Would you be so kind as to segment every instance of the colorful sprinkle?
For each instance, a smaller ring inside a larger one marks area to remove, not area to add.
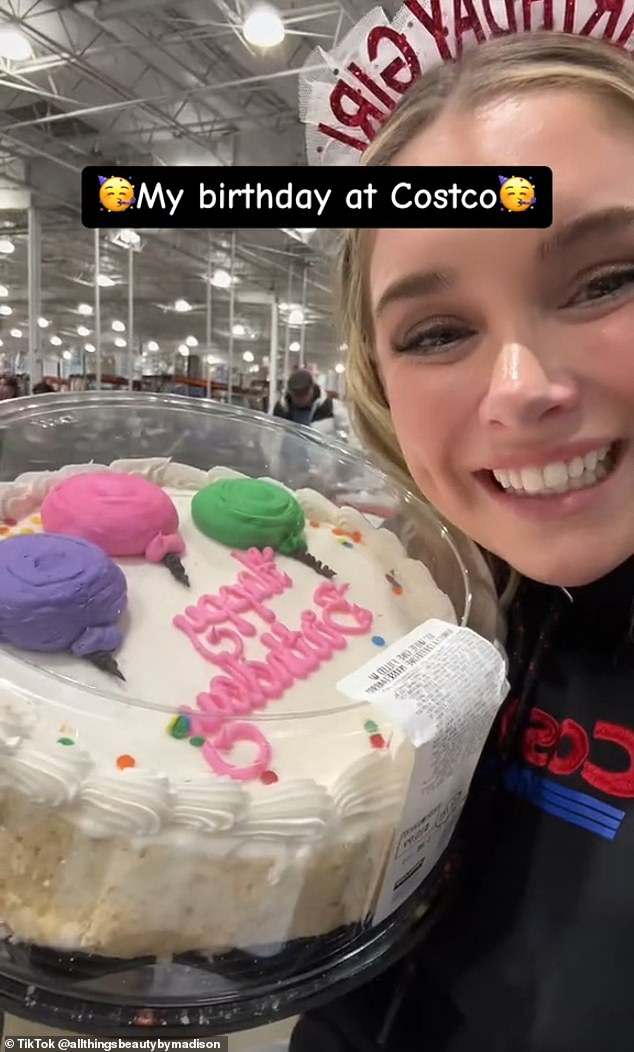
[[[18,521],[16,519],[8,517],[3,520],[4,524],[9,527],[14,527],[18,525]]]
[[[380,733],[376,733],[371,735],[370,742],[373,747],[377,749],[381,749],[386,747],[386,743],[384,738]]]
[[[310,520],[309,525],[313,528],[320,528],[321,523],[317,520]]]
[[[190,721],[188,717],[180,715],[170,721],[167,727],[168,733],[175,738],[180,739],[188,737],[190,732]]]
[[[136,762],[135,758],[128,754],[124,754],[117,757],[116,764],[119,769],[122,770],[135,767],[136,766]]]
[[[65,746],[71,746],[75,744],[73,739],[66,737],[62,737],[57,740],[58,744]]]
[[[335,536],[340,537],[345,535],[345,531],[341,528],[340,527],[336,527],[332,529],[332,532]]]
[[[190,744],[194,747],[198,748],[202,747],[205,743],[205,738],[200,736],[195,736],[190,739]]]
[[[402,586],[397,584],[393,586],[392,591],[394,595],[401,595],[403,591],[403,590]]]
[[[35,532],[32,528],[28,527],[24,527],[19,530],[19,534],[25,535],[29,535],[34,533]]]
[[[30,521],[33,525],[41,525],[42,523],[42,519],[40,515],[35,515],[31,516]]]
[[[10,528],[6,526],[0,526],[0,535],[5,535],[9,533],[10,532]]]
[[[364,728],[369,734],[373,734],[379,732],[379,727],[373,720],[369,720],[364,723]]]
[[[276,783],[278,780],[278,776],[274,771],[270,770],[266,770],[261,774],[260,779],[263,784],[268,785]]]
[[[345,541],[345,539],[342,543],[343,546],[347,548],[352,548],[355,546],[349,541]]]
[[[376,635],[372,637],[371,641],[375,646],[380,647],[385,646],[386,641],[381,635]]]
[[[361,543],[362,539],[362,535],[359,531],[355,531],[351,534],[352,540],[356,543]]]

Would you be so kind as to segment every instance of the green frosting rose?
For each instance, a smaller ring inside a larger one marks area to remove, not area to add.
[[[228,546],[239,549],[271,547],[281,554],[289,556],[307,549],[304,537],[305,519],[303,510],[293,495],[273,483],[249,478],[230,478],[213,483],[196,493],[192,500],[191,509],[194,523],[206,536]]]

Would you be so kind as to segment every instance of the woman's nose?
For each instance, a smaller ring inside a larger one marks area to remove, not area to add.
[[[496,359],[487,391],[480,408],[481,417],[484,423],[509,427],[528,426],[540,422],[545,416],[572,410],[578,402],[578,388],[572,377],[551,377],[539,357],[522,344],[512,343],[504,346]]]

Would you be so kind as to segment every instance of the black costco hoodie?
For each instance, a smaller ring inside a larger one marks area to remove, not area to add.
[[[363,989],[309,1018],[298,1027],[290,1052],[344,1052],[375,1048],[395,1052],[630,1052],[634,1049],[634,648],[632,641],[632,613],[634,609],[634,558],[600,581],[568,592],[524,581],[511,611],[509,641],[511,692],[480,764],[462,826],[470,881],[461,904],[416,955]]]

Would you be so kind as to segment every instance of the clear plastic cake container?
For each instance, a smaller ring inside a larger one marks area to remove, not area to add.
[[[335,683],[429,615],[470,624],[471,576],[447,530],[426,507],[352,453],[303,428],[293,428],[263,416],[184,397],[79,392],[6,402],[0,406],[0,542],[42,533],[42,503],[53,486],[75,474],[121,473],[148,479],[167,492],[178,511],[189,589],[162,566],[141,557],[114,559],[127,578],[128,598],[116,660],[124,681],[72,653],[33,653],[6,642],[0,650],[0,921],[10,942],[65,954],[130,959],[195,954],[224,958],[238,951],[267,957],[335,938],[339,955],[370,928],[408,781],[414,750],[377,710],[344,697]],[[278,698],[254,700],[240,678],[243,709],[211,713],[200,699],[210,695],[210,677],[224,669],[237,692],[235,673],[208,663],[223,643],[221,620],[204,621],[208,600],[247,568],[265,590],[273,572],[249,565],[196,529],[190,513],[193,495],[211,484],[240,477],[273,480],[301,501],[311,556],[334,571],[356,611],[344,622],[342,596],[313,566],[279,555],[276,566],[290,583],[262,600],[272,611],[236,638],[236,612],[224,625],[226,647],[238,646],[254,675],[272,652],[287,678]],[[331,653],[320,636],[324,649],[310,670],[284,656],[284,636],[261,643],[274,620],[292,629],[306,613],[330,625]]]

